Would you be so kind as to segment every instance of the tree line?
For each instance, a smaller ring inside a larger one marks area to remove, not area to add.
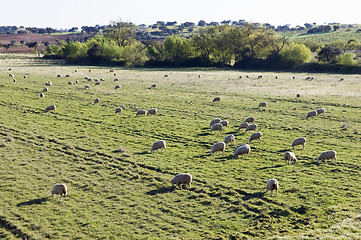
[[[210,66],[221,67],[230,67],[246,69],[287,70],[306,68],[327,69],[332,67],[333,70],[356,69],[360,66],[354,53],[361,48],[361,44],[356,40],[345,41],[341,39],[325,44],[313,40],[293,41],[285,37],[278,36],[275,30],[249,23],[245,23],[240,26],[236,25],[212,25],[204,28],[187,38],[176,35],[167,36],[163,41],[152,40],[148,41],[140,41],[136,39],[136,27],[133,23],[121,22],[116,22],[104,29],[102,33],[95,36],[82,43],[77,41],[61,42],[47,46],[46,57],[66,59],[69,63],[114,65],[123,66],[144,66],[153,67],[169,66],[206,67]]]

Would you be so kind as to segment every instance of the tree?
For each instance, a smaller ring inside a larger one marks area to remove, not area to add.
[[[344,54],[338,55],[336,58],[337,65],[338,64],[345,66],[353,66],[357,65],[357,63],[354,59],[354,54],[350,53],[346,53]]]
[[[206,26],[207,24],[204,20],[200,20],[197,25],[200,26]]]
[[[284,61],[291,62],[296,65],[304,64],[305,63],[312,59],[312,53],[310,49],[303,44],[296,43],[292,42],[292,43],[286,45],[285,49],[281,52],[282,60]]]
[[[193,51],[191,43],[191,41],[186,39],[187,38],[182,38],[177,35],[173,35],[166,38],[163,44],[163,48],[164,54],[166,58],[167,59],[174,62],[182,62],[188,59],[193,55]]]
[[[331,47],[327,46],[329,47],[326,47],[322,48],[318,55],[317,59],[320,61],[329,62],[333,62],[335,61],[337,56],[341,54],[341,50],[337,48]]]
[[[118,21],[120,22],[116,22],[110,27],[105,29],[105,35],[107,38],[114,39],[117,43],[119,47],[123,47],[129,45],[130,45],[135,41],[136,33],[136,27],[133,23]]]

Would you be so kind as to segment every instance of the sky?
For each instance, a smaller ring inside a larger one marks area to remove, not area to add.
[[[118,20],[131,22],[137,25],[143,24],[150,25],[160,21],[175,21],[179,24],[186,22],[193,22],[197,24],[200,19],[208,23],[212,21],[220,22],[224,20],[238,21],[242,19],[248,22],[269,23],[275,26],[289,24],[293,26],[316,22],[318,24],[332,23],[361,24],[361,16],[360,12],[361,2],[357,0],[345,0],[341,1],[329,0],[304,0],[300,1],[288,0],[177,0],[96,0],[57,0],[17,0],[7,1],[1,5],[0,18],[0,26],[49,27],[60,29],[85,26],[106,25]]]

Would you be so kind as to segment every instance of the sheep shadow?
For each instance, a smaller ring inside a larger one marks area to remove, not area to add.
[[[140,155],[151,154],[151,152],[149,151],[142,151],[144,152],[133,153],[136,155]]]
[[[29,205],[36,205],[41,204],[49,200],[49,197],[44,197],[42,198],[29,200],[29,201],[22,202],[17,204],[17,207]]]
[[[276,152],[280,153],[284,153],[291,150],[287,149],[281,149],[283,150],[279,150]]]
[[[256,193],[245,194],[244,198],[243,196],[242,199],[242,200],[247,201],[251,199],[260,198],[258,199],[264,198],[266,192],[254,192]]]
[[[196,135],[200,137],[211,135],[210,134],[212,133],[208,132],[203,132],[205,133],[200,133]]]
[[[149,195],[156,195],[160,194],[169,193],[175,191],[176,187],[172,186],[173,187],[163,187],[153,190],[147,192],[146,194]]]

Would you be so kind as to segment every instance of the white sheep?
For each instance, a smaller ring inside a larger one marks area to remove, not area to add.
[[[159,140],[161,141],[154,142],[152,145],[151,149],[151,153],[156,150],[157,152],[160,149],[164,149],[166,153],[166,142],[163,140]]]
[[[222,155],[224,153],[226,145],[225,142],[217,142],[219,143],[215,143],[212,148],[211,153],[212,156],[215,152],[222,151]]]
[[[241,130],[239,129],[246,128],[250,125],[249,124],[248,122],[244,122],[242,123],[241,123],[238,129],[239,132]]]
[[[222,119],[219,118],[211,120],[209,127],[213,127],[211,126],[215,124],[215,123],[219,123],[222,121],[220,120]]]
[[[267,181],[266,192],[270,191],[272,197],[273,196],[273,192],[275,189],[277,195],[278,193],[279,185],[277,180],[275,179],[270,179]]]
[[[316,111],[318,115],[322,113],[325,113],[325,108],[320,108],[316,110]]]
[[[68,81],[68,85],[72,85],[73,83],[70,81]]]
[[[13,82],[16,83],[16,79],[13,79]]]
[[[296,95],[297,98],[300,98],[301,96],[298,92]]]
[[[257,125],[255,124],[251,124],[247,126],[245,130],[245,132],[251,131],[255,131],[257,129]]]
[[[40,97],[43,98],[45,96],[43,92],[41,94],[40,92]]]
[[[287,151],[287,153],[286,151],[284,155],[284,159],[286,163],[286,164],[290,165],[291,161],[292,162],[295,164],[297,162],[297,158],[296,158],[294,153],[292,152]]]
[[[157,113],[157,109],[153,108],[154,109],[150,109],[147,114],[147,116],[150,115],[156,115]]]
[[[116,109],[115,107],[115,114],[119,113],[121,116],[122,110],[122,108],[121,107],[117,107]]]
[[[212,102],[219,102],[220,101],[220,97],[215,97]]]
[[[249,141],[251,144],[251,140],[252,141],[256,139],[259,139],[257,140],[261,141],[261,138],[263,134],[260,132],[256,132],[254,133],[250,136]]]
[[[77,84],[80,82],[77,80],[74,82]]]
[[[266,108],[267,104],[266,102],[261,102],[260,104],[259,102],[258,108],[262,107]]]
[[[181,187],[179,188],[183,188],[181,186],[185,185],[187,189],[190,189],[192,180],[192,178],[191,174],[187,173],[180,173],[182,174],[178,174],[170,180],[170,181],[173,187],[175,185]]]
[[[334,158],[336,164],[337,161],[336,156],[337,152],[332,150],[330,151],[326,151],[321,153],[319,157],[317,157],[317,163],[321,162],[319,161],[321,160],[325,160],[325,163],[327,159],[331,159],[331,163]]]
[[[303,149],[305,149],[306,138],[302,137],[298,138],[297,138],[293,141],[291,146],[292,146],[294,150],[296,146],[297,148],[297,145],[303,145]]]
[[[226,136],[224,140],[224,141],[226,144],[227,145],[232,142],[233,143],[234,143],[235,137],[233,134],[229,134],[231,135]]]
[[[211,133],[213,131],[217,131],[222,132],[223,125],[219,123],[215,123],[217,124],[213,124],[211,127]]]
[[[246,118],[244,122],[250,123],[255,121],[255,118],[253,117],[248,117],[247,120]]]
[[[52,82],[50,81],[49,81],[44,84],[47,86],[52,86]]]
[[[53,110],[55,111],[56,109],[56,105],[49,105],[51,106],[47,106],[44,111],[45,112],[47,112]]]
[[[309,111],[306,117],[307,120],[309,117],[316,117],[317,115],[317,111],[313,110],[314,111]]]
[[[62,200],[63,195],[65,199],[65,197],[66,197],[68,193],[67,186],[64,184],[55,184],[51,192],[53,198],[54,194],[58,195],[57,196],[57,200],[59,200],[59,196],[60,196],[60,200]]]
[[[224,126],[228,127],[229,123],[229,121],[225,120],[223,120],[219,123],[222,124]]]
[[[143,109],[139,110],[138,110],[136,114],[136,116],[142,115],[145,116],[147,112],[147,110]]]
[[[239,155],[242,155],[243,158],[244,153],[245,155],[246,153],[248,158],[251,151],[251,147],[247,144],[243,144],[240,146],[239,144],[234,151],[233,156],[234,158],[238,158]]]

